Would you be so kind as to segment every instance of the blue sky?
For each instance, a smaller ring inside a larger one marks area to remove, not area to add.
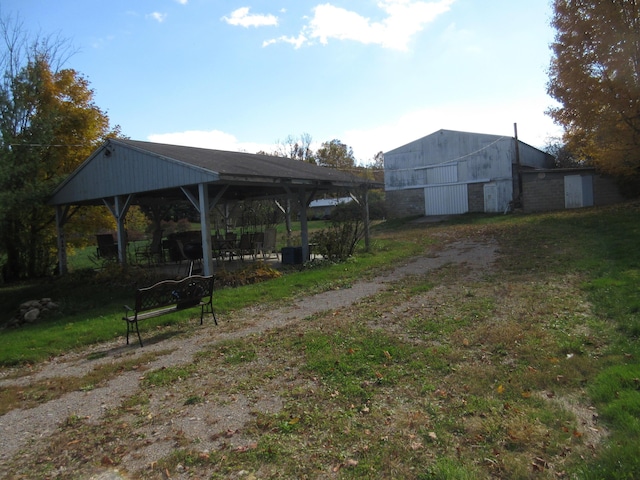
[[[95,103],[132,139],[252,152],[260,150],[272,151],[289,136],[312,135],[315,149],[321,142],[337,139],[352,147],[358,163],[365,164],[379,151],[388,151],[442,128],[512,136],[517,122],[519,139],[542,148],[548,138],[561,132],[544,112],[554,101],[546,95],[551,43],[554,33],[548,23],[552,13],[549,0],[319,0],[245,0],[1,0],[0,16],[18,15],[30,34],[56,34],[70,41],[77,52],[63,65],[84,74],[95,93]]]

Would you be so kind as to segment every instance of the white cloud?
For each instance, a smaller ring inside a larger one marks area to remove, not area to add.
[[[176,2],[182,5],[186,5],[188,2],[188,0],[176,0]]]
[[[234,135],[217,130],[203,131],[205,130],[192,130],[190,131],[178,132],[159,134],[152,134],[147,137],[148,141],[152,142],[212,149],[230,151],[238,151],[252,153],[256,153],[260,151],[270,152],[274,150],[274,144],[263,144],[248,142],[240,142]]]
[[[147,18],[150,18],[160,23],[164,22],[167,17],[167,13],[154,12],[152,13],[147,15]]]
[[[376,44],[386,48],[407,51],[411,38],[439,16],[447,12],[455,0],[442,0],[430,2],[411,0],[380,0],[377,6],[388,16],[378,23],[355,12],[328,3],[319,5],[313,9],[313,15],[298,37],[282,37],[264,42],[264,46],[279,42],[291,43],[298,48],[303,44],[315,39],[325,45],[331,40],[349,40],[367,44]],[[297,42],[290,41],[297,38]]]
[[[229,17],[225,16],[221,18],[229,24],[235,26],[241,26],[246,28],[250,27],[271,26],[278,26],[278,19],[276,16],[269,14],[249,14],[250,8],[248,7],[242,7],[233,11]]]
[[[297,49],[298,49],[308,41],[307,37],[303,34],[301,34],[297,37],[282,36],[275,39],[267,40],[263,42],[262,46],[265,47],[277,43],[288,43],[292,45]]]

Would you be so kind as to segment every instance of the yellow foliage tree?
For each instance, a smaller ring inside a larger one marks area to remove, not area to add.
[[[587,160],[604,172],[615,176],[628,183],[637,184],[640,180],[640,7],[636,0],[555,0],[553,4],[554,12],[552,24],[556,31],[548,87],[548,92],[561,105],[548,111],[551,117],[564,128],[564,139],[569,149],[582,159]]]
[[[56,54],[62,50],[60,43],[51,43],[48,39],[38,38],[30,43],[18,26],[2,19],[0,23],[0,36],[5,42],[6,51],[0,58],[0,70],[3,74],[0,83],[0,259],[4,260],[2,274],[5,281],[47,275],[52,271],[55,264],[55,234],[53,209],[46,204],[54,188],[71,172],[108,136],[117,135],[118,131],[109,129],[108,117],[93,102],[93,92],[84,78],[72,69],[54,69],[50,66],[57,63]],[[88,214],[84,217],[80,216],[72,223],[79,232],[89,218],[93,228],[101,223],[109,224],[108,214]]]

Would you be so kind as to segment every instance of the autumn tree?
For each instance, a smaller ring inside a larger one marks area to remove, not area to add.
[[[355,166],[355,160],[352,148],[342,143],[340,140],[335,139],[328,142],[323,143],[316,153],[316,160],[318,165],[328,167],[336,168],[342,170],[352,170]]]
[[[548,93],[561,104],[549,110],[551,117],[564,128],[564,139],[567,149],[584,161],[590,162],[603,171],[631,183],[640,183],[640,21],[639,2],[632,0],[555,0],[553,4],[554,12],[552,25],[556,30],[548,87]]]
[[[74,70],[59,68],[69,50],[66,43],[52,37],[30,39],[19,22],[0,18],[0,33],[3,43],[0,47],[0,70],[3,75],[0,81],[0,259],[5,260],[1,271],[5,280],[42,276],[50,272],[55,262],[55,232],[52,209],[46,203],[54,188],[87,157],[106,136],[118,133],[110,130],[107,116],[93,103],[93,92],[84,78]]]

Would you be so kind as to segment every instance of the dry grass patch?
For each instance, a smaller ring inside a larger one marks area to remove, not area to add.
[[[99,364],[86,374],[81,376],[74,376],[54,377],[45,379],[25,385],[4,385],[0,391],[0,416],[16,408],[28,409],[61,397],[69,392],[78,391],[88,391],[105,385],[108,381],[125,372],[134,370],[142,372],[146,369],[145,365],[159,357],[168,353],[168,351],[146,353],[132,358]]]

